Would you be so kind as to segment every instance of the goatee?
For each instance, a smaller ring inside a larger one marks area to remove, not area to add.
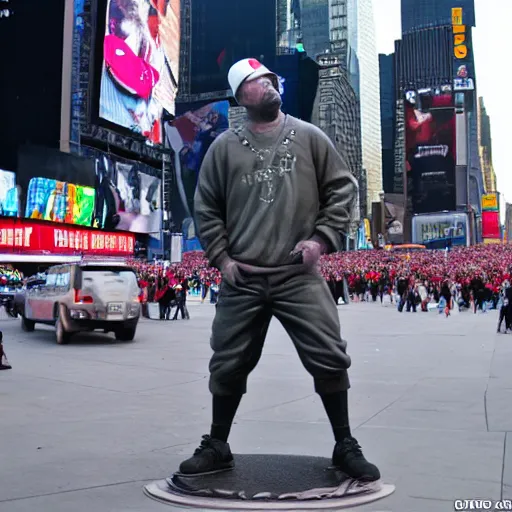
[[[279,94],[272,94],[264,97],[264,101],[257,106],[250,106],[246,107],[248,116],[251,121],[257,123],[269,123],[274,121],[278,118],[282,104],[281,98]]]

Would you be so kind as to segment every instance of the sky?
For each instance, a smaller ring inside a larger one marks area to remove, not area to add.
[[[507,54],[512,46],[510,39],[512,32],[511,24],[512,18],[512,0],[475,0],[476,16],[476,27],[473,32],[473,41],[477,82],[477,95],[483,97],[491,122],[493,163],[497,176],[498,190],[502,195],[502,201],[512,202],[512,169],[508,171],[508,166],[512,166],[508,152],[512,149],[511,101],[506,97],[510,92],[508,88],[512,82],[512,68],[509,64],[511,57]],[[373,0],[377,48],[378,53],[391,54],[394,50],[394,41],[401,36],[400,0]],[[504,104],[501,98],[507,98]]]

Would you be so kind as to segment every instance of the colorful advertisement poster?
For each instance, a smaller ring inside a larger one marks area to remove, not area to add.
[[[497,194],[487,194],[482,196],[482,210],[485,211],[489,211],[494,212],[499,211],[499,206]]]
[[[475,85],[474,81],[475,77],[474,63],[472,43],[472,28],[464,20],[465,14],[462,8],[454,8],[452,12],[453,40],[454,84],[454,91],[458,92],[475,90]]]
[[[187,112],[170,123],[166,128],[167,143],[173,150],[175,154],[175,160],[176,178],[173,184],[171,207],[172,220],[176,229],[183,233],[184,251],[199,250],[201,246],[196,236],[194,222],[194,196],[201,165],[208,150],[216,138],[218,136],[229,128],[228,114],[229,108],[229,101],[220,101],[222,102],[211,103],[197,110]]]
[[[91,226],[95,204],[95,188],[82,186],[46,178],[37,177],[30,180],[27,194],[25,216],[30,219],[34,219],[85,226]]]
[[[412,234],[413,243],[424,245],[432,249],[439,249],[444,248],[449,245],[454,245],[467,246],[469,238],[469,222],[467,214],[463,213],[446,213],[448,214],[426,215],[419,215],[412,218]]]
[[[436,89],[419,91],[408,91],[405,98],[406,148],[406,167],[411,186],[413,214],[421,214],[456,210],[455,172],[456,152],[455,112],[453,106],[453,100],[451,91]]]
[[[482,236],[484,240],[487,239],[501,240],[501,225],[499,212],[485,211],[482,214]]]
[[[128,129],[145,137],[156,144],[162,143],[161,121],[164,109],[174,116],[178,79],[180,44],[180,0],[107,0],[105,19],[105,30],[103,44],[103,62],[99,103],[99,117],[114,124]]]

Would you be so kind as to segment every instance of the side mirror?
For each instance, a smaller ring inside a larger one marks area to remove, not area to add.
[[[73,288],[78,291],[82,289],[82,285],[83,277],[82,269],[80,267],[76,267],[75,270]]]

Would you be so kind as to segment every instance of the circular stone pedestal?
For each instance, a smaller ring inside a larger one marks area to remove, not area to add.
[[[336,510],[366,504],[388,496],[394,492],[395,486],[379,482],[363,483],[348,479],[335,469],[330,467],[331,463],[330,459],[304,456],[272,455],[235,455],[235,469],[215,474],[198,476],[187,476],[177,473],[167,479],[151,483],[144,488],[146,494],[153,499],[172,505],[186,506],[206,510]]]

